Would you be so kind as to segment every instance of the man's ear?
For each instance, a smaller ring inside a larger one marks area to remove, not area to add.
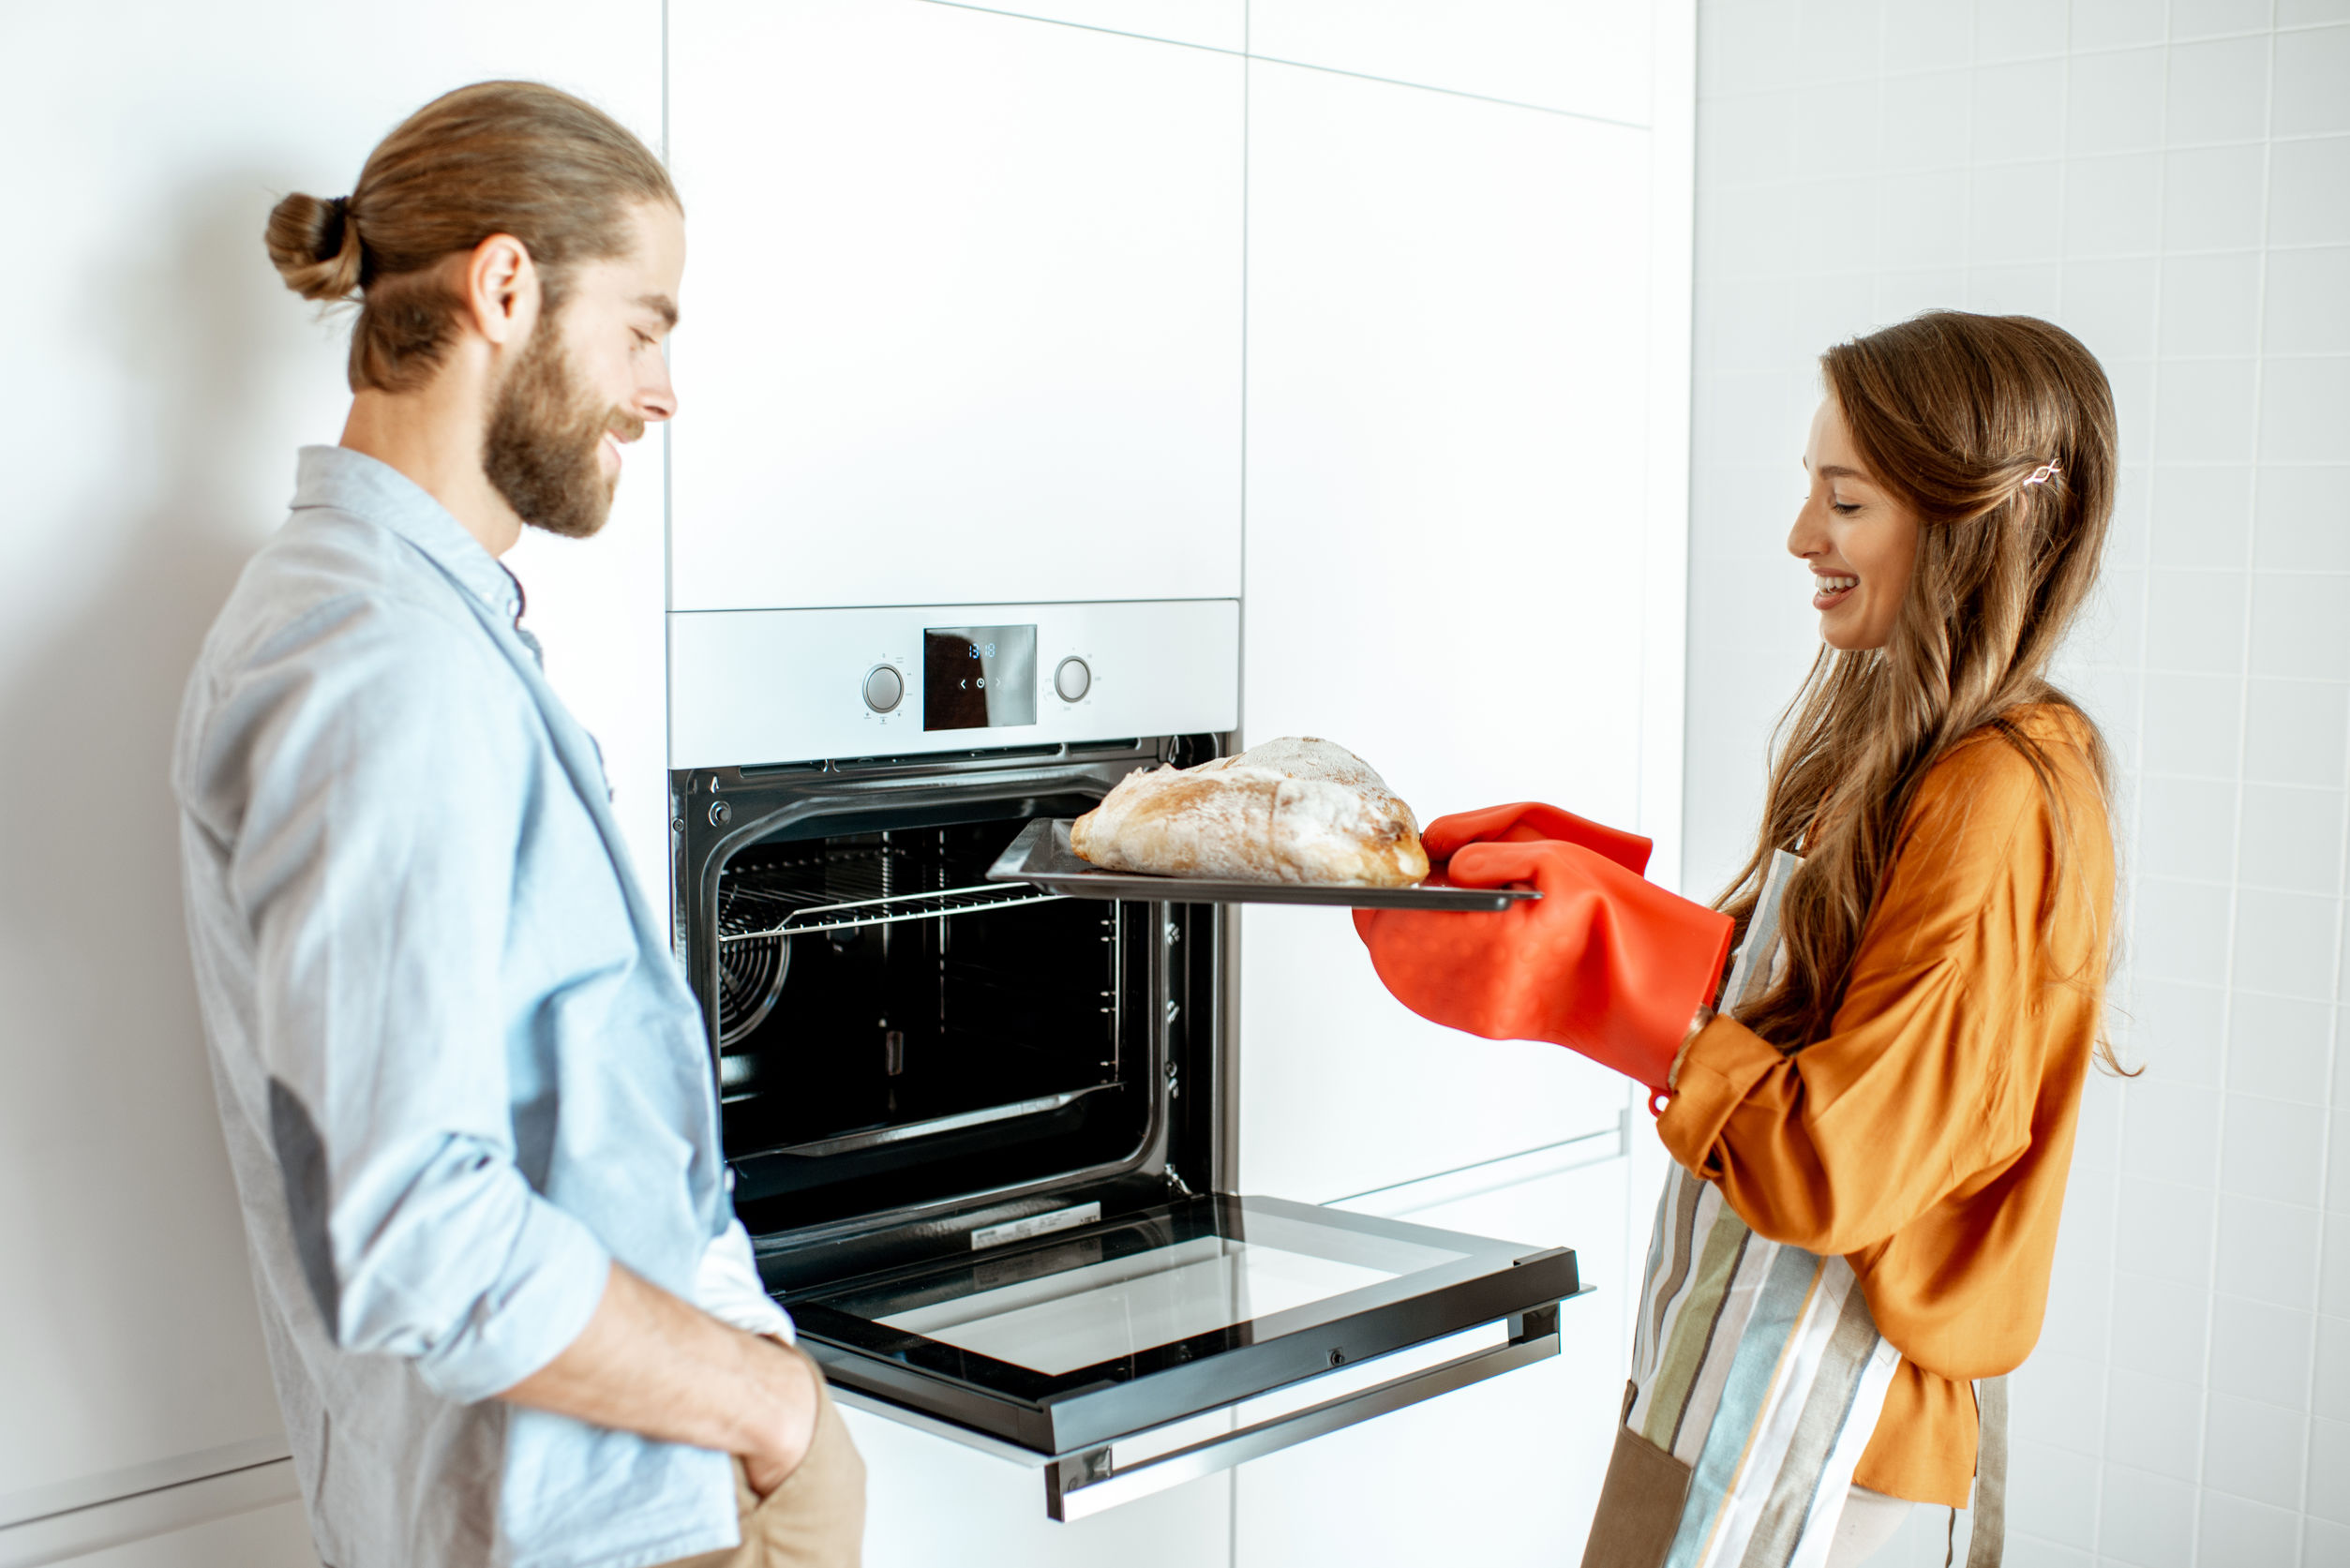
[[[528,246],[512,234],[495,233],[477,244],[466,261],[463,276],[464,296],[475,327],[490,343],[501,346],[518,341],[529,333],[541,303],[541,282]]]

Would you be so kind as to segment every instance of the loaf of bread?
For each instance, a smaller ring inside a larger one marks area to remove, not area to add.
[[[1417,884],[1429,870],[1412,813],[1371,768],[1341,746],[1315,738],[1283,738],[1188,769],[1170,767],[1130,774],[1071,827],[1070,844],[1082,858],[1108,869],[1171,875],[1266,882],[1387,887]]]

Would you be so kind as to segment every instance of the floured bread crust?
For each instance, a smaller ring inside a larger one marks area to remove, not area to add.
[[[1388,887],[1417,884],[1429,871],[1413,814],[1371,768],[1344,748],[1316,738],[1282,738],[1189,769],[1169,767],[1130,775],[1071,827],[1071,847],[1089,862],[1120,871],[1247,881]]]

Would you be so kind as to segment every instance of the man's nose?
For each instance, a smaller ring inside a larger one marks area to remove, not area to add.
[[[658,377],[641,385],[631,411],[650,425],[673,419],[677,407],[677,396],[664,360]]]

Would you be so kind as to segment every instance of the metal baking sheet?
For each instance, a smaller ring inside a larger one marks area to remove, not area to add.
[[[1102,900],[1166,901],[1186,903],[1308,904],[1346,907],[1498,912],[1518,901],[1541,897],[1534,889],[1495,889],[1426,886],[1391,888],[1258,882],[1167,876],[1108,871],[1080,858],[1070,844],[1070,819],[1039,819],[1028,824],[1008,846],[986,874],[988,880],[1025,882],[1056,893]]]

